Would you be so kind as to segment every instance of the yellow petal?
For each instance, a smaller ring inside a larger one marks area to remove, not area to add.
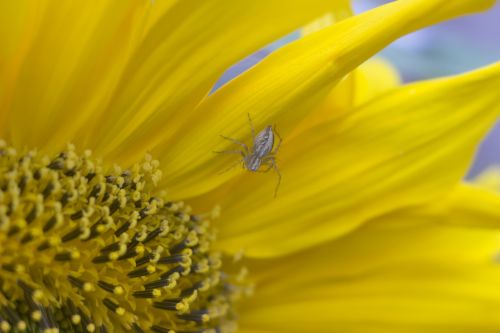
[[[484,188],[485,188],[489,189],[493,191],[500,192],[500,169],[498,166],[494,166],[489,168],[480,174],[474,179],[474,183]]]
[[[240,325],[243,331],[265,329],[278,332],[343,332],[347,333],[354,332],[497,332],[500,328],[500,319],[497,314],[500,309],[500,267],[495,258],[500,246],[500,232],[487,230],[459,228],[427,223],[424,218],[418,225],[405,226],[405,217],[411,220],[422,218],[409,213],[405,215],[384,216],[346,237],[324,245],[285,257],[265,260],[259,259],[248,261],[250,276],[255,284],[255,295],[246,302],[241,310]],[[397,228],[386,226],[386,221],[392,226],[399,224]]]
[[[396,69],[387,61],[380,57],[376,57],[369,60],[360,66],[359,70],[354,71],[356,83],[354,105],[360,105],[365,102],[400,85],[401,83],[401,79]]]
[[[218,176],[219,172],[231,164],[230,159],[213,154],[214,150],[230,149],[230,143],[220,138],[221,134],[246,141],[251,138],[246,114],[251,114],[257,130],[274,123],[285,139],[303,118],[322,101],[340,79],[389,43],[402,35],[430,24],[466,13],[486,8],[493,1],[468,1],[408,0],[392,2],[361,15],[350,18],[314,33],[284,47],[268,57],[262,62],[207,98],[194,114],[174,136],[175,142],[171,140],[153,150],[157,156],[161,156],[164,167],[164,183],[178,199],[204,193],[228,180],[233,175]]]
[[[123,74],[124,79],[113,96],[112,103],[113,108],[104,114],[100,121],[105,125],[97,131],[88,136],[92,143],[107,142],[105,147],[99,148],[99,152],[123,163],[132,162],[160,141],[166,146],[178,140],[177,130],[190,117],[196,118],[198,114],[192,111],[208,93],[222,73],[232,64],[271,42],[291,32],[322,14],[331,11],[335,21],[350,15],[349,0],[335,1],[314,0],[310,1],[287,1],[283,0],[263,1],[245,0],[241,1],[223,0],[210,1],[181,1],[162,17],[146,36]]]
[[[500,195],[495,191],[472,184],[462,184],[454,189],[450,194],[444,197],[433,205],[430,205],[423,213],[431,217],[444,215],[443,211],[448,212],[442,220],[449,224],[473,227],[500,228]]]
[[[5,1],[0,3],[0,11],[3,15],[0,24],[0,40],[2,40],[2,46],[0,49],[0,97],[0,135],[5,139],[7,130],[6,121],[9,108],[7,106],[9,102],[5,93],[9,89],[13,89],[10,86],[15,79],[15,74],[24,53],[25,53],[29,43],[30,36],[25,34],[26,30],[33,31],[33,25],[36,25],[35,12],[26,2],[21,2]]]
[[[204,97],[224,70],[239,59],[328,11],[332,11],[335,18],[339,19],[350,14],[348,1],[271,1],[267,2],[216,0],[212,1],[136,0],[84,1],[19,0],[3,2],[0,6],[0,36],[5,43],[0,62],[0,119],[5,125],[0,134],[17,146],[42,147],[46,150],[57,150],[72,140],[80,149],[93,148],[98,156],[116,157],[115,163],[131,157],[140,159],[158,137],[174,133],[174,125]]]
[[[401,81],[400,77],[397,71],[390,63],[379,57],[375,57],[362,64],[336,85],[320,105],[317,110],[315,110],[302,122],[298,126],[288,138],[292,137],[299,134],[305,130],[330,120],[331,121],[367,101],[400,85]]]
[[[85,121],[89,121],[95,126],[96,115],[106,107],[110,92],[116,85],[122,70],[138,35],[149,5],[147,1],[45,1],[20,0],[3,2],[0,14],[0,36],[10,33],[12,27],[20,26],[8,41],[7,53],[1,64],[0,74],[0,96],[3,119],[2,137],[9,140],[17,147],[38,147],[50,150],[55,146],[62,147],[70,140],[80,145],[83,138],[75,133]]]
[[[338,119],[313,128],[283,143],[278,156],[278,163],[283,177],[277,200],[272,199],[277,176],[272,172],[265,174],[244,174],[222,195],[215,193],[204,196],[206,202],[219,199],[223,208],[219,228],[219,243],[222,249],[230,251],[245,250],[250,256],[271,256],[298,250],[345,234],[369,219],[397,208],[419,204],[440,198],[459,181],[465,172],[478,144],[500,113],[498,86],[500,82],[500,63],[462,76],[409,85],[385,94]]]

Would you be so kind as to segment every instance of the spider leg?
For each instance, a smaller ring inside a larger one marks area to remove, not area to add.
[[[243,151],[241,150],[224,150],[222,151],[213,151],[214,153],[221,154],[239,154],[243,157],[245,156]]]
[[[243,160],[238,160],[238,161],[234,163],[227,168],[219,172],[218,175],[224,174],[243,162]]]
[[[275,163],[275,155],[274,157],[273,153],[271,153],[267,155],[262,158],[262,163],[268,165],[274,163]]]
[[[255,142],[255,132],[253,124],[249,113],[247,113],[249,122],[251,128],[252,136],[252,141]]]
[[[255,172],[264,173],[265,173],[269,171],[272,167],[272,163],[267,163],[267,162],[264,164],[262,164],[268,167],[264,170],[258,170]]]
[[[273,167],[276,172],[278,177],[278,181],[276,186],[274,194],[274,198],[278,197],[277,196],[277,194],[281,181],[281,179],[282,177],[275,160],[274,156],[267,156],[262,160],[263,162],[263,164],[269,166],[269,168],[262,172],[270,171],[269,170]]]
[[[273,163],[272,165],[276,172],[278,177],[278,181],[276,186],[274,194],[274,198],[278,197],[277,196],[277,193],[281,182],[281,178],[282,178],[281,174],[278,168],[276,163],[275,162],[273,158]]]
[[[276,135],[278,138],[278,143],[276,147],[271,153],[272,155],[273,153],[273,155],[277,153],[280,147],[282,142],[282,138],[279,134],[276,129],[276,125],[275,124],[273,130]]]
[[[221,137],[232,142],[232,143],[237,144],[243,147],[244,148],[246,153],[248,154],[249,152],[248,146],[244,143],[238,140],[228,137],[221,135]]]

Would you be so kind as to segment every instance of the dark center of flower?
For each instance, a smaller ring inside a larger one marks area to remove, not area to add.
[[[223,259],[222,254],[210,250],[214,237],[208,221],[190,213],[190,209],[181,202],[168,202],[163,195],[152,195],[159,177],[158,162],[149,158],[127,170],[114,167],[107,171],[86,152],[81,157],[70,147],[54,158],[39,155],[33,151],[22,154],[0,141],[0,331],[54,332],[231,332],[235,330],[235,317],[233,304],[243,290],[238,285],[237,274],[223,273],[237,270],[231,262]]]

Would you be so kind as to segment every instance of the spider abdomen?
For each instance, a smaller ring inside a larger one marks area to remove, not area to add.
[[[262,163],[262,161],[261,157],[260,157],[255,154],[250,154],[246,156],[244,160],[245,168],[250,171],[255,172],[259,169]]]
[[[261,131],[255,136],[254,143],[252,149],[253,154],[258,158],[262,158],[268,155],[272,151],[274,144],[274,134],[271,126],[267,126],[266,128]]]

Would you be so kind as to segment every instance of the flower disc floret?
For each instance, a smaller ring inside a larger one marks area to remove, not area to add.
[[[155,187],[161,175],[157,162],[150,157],[126,170],[116,166],[106,169],[86,151],[79,156],[72,145],[52,158],[30,151],[22,153],[0,141],[0,327],[1,331],[58,332],[230,332],[234,330],[234,318],[233,303],[242,289],[237,286],[235,274],[224,273],[221,254],[211,250],[214,234],[209,221],[191,213],[189,207],[181,202],[168,202],[162,193],[155,193]]]

